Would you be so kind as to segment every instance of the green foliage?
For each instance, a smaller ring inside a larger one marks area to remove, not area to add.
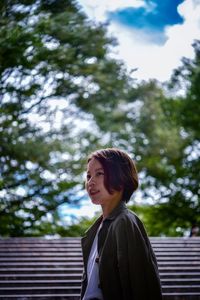
[[[183,203],[182,198],[180,202],[176,198],[175,201],[171,201],[167,203],[162,204],[150,205],[133,205],[129,207],[132,211],[138,215],[143,222],[146,228],[147,232],[149,236],[178,236],[189,235],[189,231],[192,224],[196,224],[196,222],[200,222],[199,216],[196,219],[193,210],[187,203]],[[183,213],[189,217],[187,218],[183,218]],[[193,219],[194,223],[190,223]]]
[[[80,218],[79,222],[77,222],[68,226],[64,227],[60,227],[57,232],[62,236],[67,237],[67,236],[74,237],[83,237],[88,229],[93,223],[95,220],[95,218],[91,218],[89,219],[87,218],[84,217]]]
[[[2,222],[0,222],[0,235],[20,236],[34,233],[37,221],[48,224],[48,213],[53,215],[60,204],[68,202],[73,193],[73,188],[79,186],[82,179],[83,164],[90,147],[90,143],[98,145],[99,136],[82,129],[76,130],[76,120],[91,122],[92,118],[82,111],[87,111],[87,107],[94,104],[95,97],[108,99],[113,95],[111,86],[106,88],[106,81],[113,85],[126,85],[126,79],[120,65],[107,57],[108,49],[116,43],[106,36],[106,30],[104,25],[97,26],[89,22],[74,1],[30,1],[1,1],[0,8],[0,122],[0,168],[1,172],[0,183],[0,214]],[[51,225],[45,225],[46,229],[37,229],[41,234]],[[121,86],[116,89],[116,94],[120,94]],[[101,93],[97,93],[101,89],[105,90]],[[61,115],[57,116],[58,109]],[[60,125],[55,124],[60,121]]]

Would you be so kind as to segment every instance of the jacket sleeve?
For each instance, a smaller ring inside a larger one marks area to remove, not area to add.
[[[118,271],[119,273],[121,286],[123,294],[123,299],[146,300],[158,300],[162,299],[161,287],[160,283],[158,270],[155,256],[152,249],[151,245],[144,228],[142,222],[133,215],[129,216],[125,215],[124,218],[120,219],[116,226],[115,235],[117,251]]]

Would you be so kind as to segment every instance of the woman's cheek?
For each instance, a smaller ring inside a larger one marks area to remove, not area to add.
[[[86,180],[85,182],[85,188],[88,193],[88,184]]]

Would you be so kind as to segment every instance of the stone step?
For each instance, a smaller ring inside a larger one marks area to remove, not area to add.
[[[15,274],[13,273],[20,274],[27,273],[25,272],[32,273],[37,273],[35,274],[41,273],[41,274],[57,272],[64,273],[68,273],[68,274],[72,273],[81,274],[83,269],[81,268],[73,267],[75,268],[66,268],[58,267],[54,268],[50,267],[39,268],[35,267],[37,268],[29,267],[31,268],[0,268],[0,274]]]
[[[36,246],[34,247],[11,247],[13,248],[5,247],[0,247],[0,253],[3,252],[13,253],[12,252],[16,253],[21,252],[19,253],[28,252],[40,252],[44,253],[47,252],[51,253],[56,252],[66,252],[73,256],[78,254],[81,255],[82,253],[81,249],[79,248],[80,249],[73,248],[75,249],[69,248],[49,248],[41,248],[43,247],[37,248]]]
[[[174,260],[167,260],[169,261],[163,260],[164,261],[158,260],[156,261],[158,261],[158,265],[161,266],[183,266],[198,267],[200,266],[200,261],[193,260],[193,261],[178,260],[172,261]]]
[[[184,283],[184,286],[196,286],[199,282],[200,281],[199,278],[161,278],[162,287],[163,286],[165,287],[170,284],[173,287],[177,285],[178,286],[180,285],[182,287]],[[199,287],[200,289],[200,286]]]
[[[32,287],[34,288],[46,287],[48,286],[55,287],[59,286],[70,287],[70,288],[75,286],[79,288],[80,288],[80,279],[66,279],[48,280],[44,280],[46,279],[40,280],[29,280],[25,279],[27,280],[0,280],[0,288],[4,289],[5,288],[11,288],[9,287],[16,288]]]
[[[174,280],[174,278],[181,278],[179,279],[186,278],[200,278],[200,272],[196,272],[196,270],[193,272],[176,272],[178,271],[174,272],[160,272],[160,278],[162,279],[167,278],[171,278],[169,279]]]
[[[14,295],[9,294],[5,295],[0,295],[0,299],[5,300],[9,300],[13,299],[18,300],[33,300],[37,299],[42,300],[78,300],[80,299],[80,295],[79,293],[75,293],[71,294],[69,292],[66,296],[66,293],[61,294],[63,293],[56,292],[54,295],[53,293],[49,294],[43,293],[42,295],[40,294],[31,294],[33,293],[28,294],[18,295],[17,296],[13,294]]]
[[[80,296],[80,285],[78,286],[69,286],[60,285],[62,286],[57,285],[59,286],[47,286],[49,287],[44,286],[40,287],[36,286],[24,287],[0,287],[0,294],[9,295],[18,295],[22,296],[23,294],[26,295],[27,293],[31,293],[32,295],[37,294],[39,294],[41,297],[43,293],[48,294],[55,294],[57,293],[64,294],[67,296],[69,294],[73,295],[74,294],[79,294]]]
[[[66,287],[71,287],[76,286],[80,287],[80,278],[74,279],[76,278],[72,278],[68,277],[70,278],[60,279],[41,279],[32,279],[8,280],[0,280],[0,286],[1,288],[12,287],[22,288],[23,287],[32,287],[51,286],[55,286],[62,285]],[[163,286],[167,286],[169,284],[172,286],[181,286],[181,288],[183,284],[186,285],[195,286],[198,282],[199,284],[199,279],[191,278],[179,278],[173,279],[165,278],[164,280],[162,277],[161,282]]]
[[[12,280],[16,281],[17,280],[25,280],[23,281],[30,280],[38,280],[43,279],[56,280],[58,279],[67,280],[71,279],[76,280],[81,280],[82,276],[82,273],[60,273],[52,273],[52,271],[49,275],[49,273],[43,274],[37,274],[39,273],[33,274],[28,273],[26,274],[15,274],[17,273],[9,274],[0,274],[0,281]]]
[[[68,262],[61,260],[62,261],[58,260],[59,261],[48,261],[42,262],[44,261],[38,262],[4,262],[0,264],[0,269],[3,268],[8,267],[6,268],[12,267],[10,268],[15,267],[25,268],[29,267],[40,268],[44,266],[46,267],[51,266],[51,267],[55,266],[55,267],[59,266],[74,267],[83,267],[83,263],[81,262]]]
[[[35,257],[40,258],[41,256],[41,259],[47,257],[66,257],[66,259],[68,259],[76,261],[81,260],[82,262],[82,255],[71,256],[67,255],[66,256],[66,252],[60,252],[62,253],[55,252],[57,253],[40,252],[39,253],[35,252],[23,252],[13,253],[3,252],[5,253],[0,253],[0,258],[5,258],[10,259],[12,257],[29,257],[27,258]]]
[[[198,284],[194,285],[173,285],[169,284],[171,285],[166,285],[162,286],[162,290],[164,294],[165,292],[170,293],[168,292],[176,293],[174,292],[179,293],[177,292],[184,293],[191,293],[195,292],[196,294],[200,295],[200,286]]]
[[[180,293],[182,292],[175,293],[177,292],[172,292],[170,293],[165,293],[163,297],[163,300],[188,300],[186,299],[191,300],[200,300],[200,296],[199,293],[191,292],[187,293],[187,292]]]
[[[161,273],[166,272],[164,273],[168,272],[172,272],[171,271],[184,273],[187,272],[193,272],[195,273],[196,271],[200,271],[200,266],[196,267],[195,265],[191,266],[182,266],[172,265],[174,266],[162,265],[164,266],[159,266],[159,272]]]

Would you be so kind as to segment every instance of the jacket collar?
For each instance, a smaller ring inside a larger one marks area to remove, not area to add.
[[[119,203],[108,216],[104,219],[103,220],[103,215],[101,215],[89,229],[85,232],[86,236],[90,235],[91,234],[93,238],[96,233],[97,230],[102,221],[111,221],[115,219],[121,212],[127,209],[125,201],[120,201]]]

